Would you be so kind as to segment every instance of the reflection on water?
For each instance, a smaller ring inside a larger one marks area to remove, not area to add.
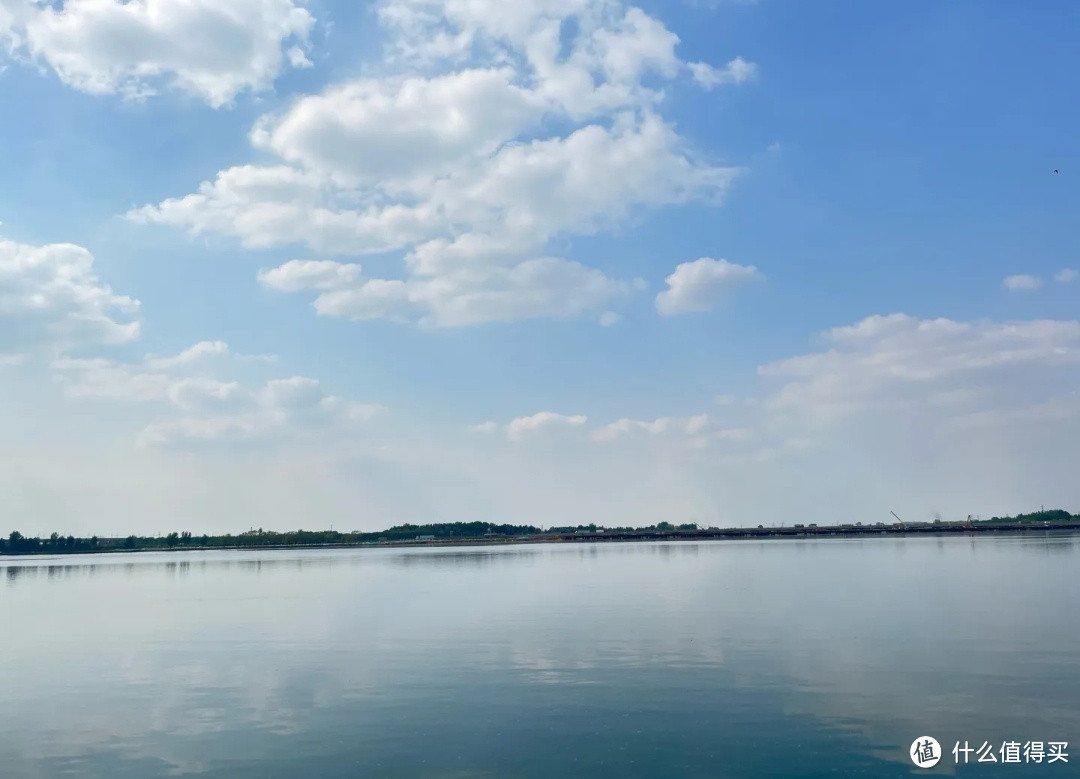
[[[44,558],[0,558],[6,584],[0,591],[0,776],[299,776],[825,776],[909,776],[908,746],[915,737],[932,733],[948,750],[955,741],[1080,740],[1080,626],[1074,614],[1080,588],[1077,537],[1049,533],[1020,536],[689,543],[529,545],[506,547],[126,554]],[[1048,776],[1051,766],[1009,766],[1010,776]],[[936,771],[959,774],[949,754]],[[985,763],[970,775],[999,776]]]

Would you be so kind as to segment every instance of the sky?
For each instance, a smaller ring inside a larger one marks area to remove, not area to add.
[[[309,528],[376,529],[406,522],[649,525],[661,521],[721,526],[932,519],[1011,514],[1050,506],[1080,511],[1080,230],[1076,28],[1080,7],[1068,2],[694,0],[630,3],[614,0],[231,0],[0,0],[0,532],[115,535]]]

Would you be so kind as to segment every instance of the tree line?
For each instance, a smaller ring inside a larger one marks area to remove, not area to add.
[[[162,536],[131,536],[116,538],[62,536],[55,532],[46,538],[28,537],[15,530],[5,539],[0,536],[0,554],[58,554],[188,549],[343,546],[387,542],[505,538],[523,538],[553,534],[560,535],[610,533],[669,533],[699,530],[697,523],[674,524],[666,521],[645,527],[605,527],[594,524],[558,526],[542,529],[532,525],[497,524],[485,522],[457,522],[420,525],[405,524],[374,532],[307,531],[303,530],[278,532],[255,529],[236,535],[196,535],[186,531],[172,532]],[[1080,517],[1062,509],[1051,509],[1007,517],[993,517],[983,523],[1040,524],[1047,522],[1080,522]]]
[[[6,539],[0,538],[0,554],[54,554],[83,552],[169,550],[181,548],[235,548],[326,546],[415,540],[419,538],[444,539],[459,539],[493,537],[519,537],[541,534],[541,529],[531,525],[515,525],[480,522],[459,522],[424,525],[403,524],[376,532],[309,531],[301,530],[280,532],[255,529],[236,535],[195,535],[190,532],[172,532],[162,536],[144,536],[132,535],[121,538],[79,538],[52,533],[48,538],[28,537],[15,530]]]
[[[1050,509],[1013,516],[995,517],[983,521],[993,523],[1025,523],[1060,522],[1080,521],[1080,515],[1071,515],[1068,511],[1061,509]]]

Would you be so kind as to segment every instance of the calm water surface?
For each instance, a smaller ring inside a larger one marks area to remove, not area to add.
[[[532,546],[506,548],[149,554],[48,558],[0,558],[0,776],[7,777],[633,777],[877,776],[1075,776],[1080,758],[1080,538],[1043,536]],[[955,766],[951,746],[966,739],[973,747],[1013,740],[1072,741],[1070,764]],[[934,771],[917,770],[906,755],[913,738],[935,736],[948,753]]]

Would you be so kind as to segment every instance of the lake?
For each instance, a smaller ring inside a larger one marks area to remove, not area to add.
[[[502,547],[163,553],[0,559],[0,777],[465,777],[1058,776],[1075,775],[1080,753],[1068,762],[1001,764],[1004,742],[1080,742],[1080,538],[1071,535],[1011,534],[1004,536],[544,545]],[[908,755],[913,739],[935,737],[946,756],[931,770],[918,769]],[[952,747],[966,740],[973,750],[989,743],[999,763],[956,764]]]

